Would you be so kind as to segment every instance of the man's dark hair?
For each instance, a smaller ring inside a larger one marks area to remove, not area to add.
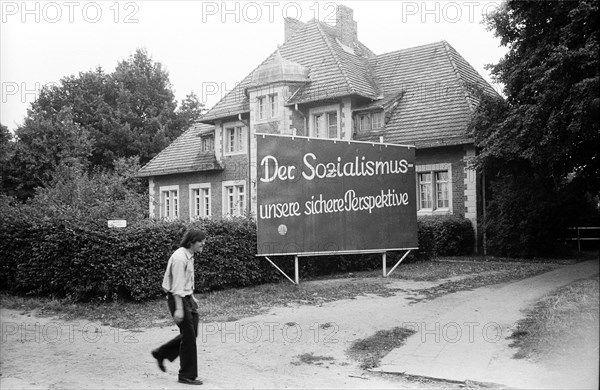
[[[187,230],[184,234],[180,244],[180,247],[185,247],[183,248],[189,249],[193,243],[202,241],[206,238],[206,234],[201,230],[192,228]]]

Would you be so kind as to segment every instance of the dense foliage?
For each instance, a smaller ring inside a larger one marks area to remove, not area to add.
[[[191,125],[202,114],[203,106],[192,92],[178,106],[167,73],[160,63],[153,61],[146,51],[138,49],[132,56],[118,63],[114,72],[106,73],[100,68],[64,78],[57,84],[45,86],[32,104],[23,123],[15,132],[15,142],[6,143],[10,157],[3,168],[2,189],[4,193],[23,199],[31,197],[37,187],[45,186],[57,166],[75,161],[90,170],[113,170],[117,159],[137,157],[142,165],[146,163]]]
[[[474,252],[475,234],[471,221],[465,218],[452,215],[444,216],[423,216],[418,219],[419,247],[420,256],[425,258],[441,256],[451,256],[470,255]]]
[[[482,164],[501,165],[512,164],[525,165],[560,185],[570,175],[574,174],[585,179],[589,190],[597,192],[600,188],[600,162],[597,154],[600,149],[600,60],[600,20],[599,3],[595,1],[550,1],[546,2],[511,0],[503,3],[501,7],[487,19],[487,25],[510,51],[496,64],[489,67],[495,80],[504,86],[505,104],[483,106],[478,119],[474,123],[475,143],[482,149],[478,160]]]
[[[487,24],[510,50],[498,64],[490,66],[491,74],[504,88],[506,99],[482,94],[479,107],[470,124],[470,132],[480,152],[474,163],[486,176],[487,203],[485,226],[489,253],[500,255],[532,257],[556,253],[558,239],[564,236],[565,227],[585,224],[581,211],[590,212],[592,216],[598,217],[597,199],[600,189],[599,173],[600,125],[600,81],[599,40],[600,22],[599,3],[595,1],[557,1],[547,2],[510,0],[503,3],[499,9],[487,18]]]
[[[203,252],[196,257],[195,279],[198,292],[248,286],[281,280],[282,276],[263,257],[256,257],[256,224],[249,219],[203,220],[194,222],[142,220],[135,221],[124,228],[109,228],[105,221],[68,213],[59,214],[32,212],[34,207],[21,205],[7,197],[0,195],[0,212],[4,217],[0,223],[0,287],[14,293],[66,297],[76,300],[150,299],[162,295],[161,285],[165,267],[169,257],[177,247],[184,230],[193,225],[207,231],[207,241]],[[419,222],[419,237],[421,250],[417,257],[423,259],[433,255],[450,255],[469,254],[472,248],[473,232],[469,221],[455,217],[429,219]],[[381,267],[381,254],[338,256],[300,258],[300,271],[303,278],[334,273],[377,269]],[[280,257],[273,259],[289,276],[294,274],[293,258]],[[395,254],[390,254],[389,261],[395,261]]]
[[[67,297],[77,300],[110,300],[119,298],[142,300],[162,295],[161,284],[166,264],[173,251],[177,248],[182,235],[189,224],[149,220],[139,221],[121,229],[107,227],[106,223],[70,218],[43,219],[27,215],[16,208],[3,207],[2,212],[10,218],[2,221],[0,250],[3,260],[0,270],[0,283],[2,287],[15,293]],[[245,220],[208,220],[195,223],[209,233],[204,252],[196,258],[196,288],[201,291],[245,286],[279,280],[275,270],[261,258],[255,257],[256,239],[256,228],[253,222]]]

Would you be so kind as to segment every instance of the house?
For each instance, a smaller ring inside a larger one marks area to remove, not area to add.
[[[159,218],[184,218],[232,216],[256,213],[256,144],[255,133],[295,134],[302,136],[416,145],[416,179],[418,215],[456,214],[471,219],[475,228],[482,209],[481,177],[467,167],[467,160],[476,155],[476,150],[466,132],[467,123],[478,102],[474,90],[475,85],[490,93],[497,93],[446,41],[376,55],[357,39],[357,28],[352,9],[339,4],[334,27],[314,19],[306,23],[290,18],[285,19],[285,42],[250,73],[195,124],[139,171],[139,176],[149,178],[150,215]]]

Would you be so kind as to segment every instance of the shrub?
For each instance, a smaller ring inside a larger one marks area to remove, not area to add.
[[[162,295],[161,285],[164,272],[168,259],[179,243],[185,229],[192,225],[202,227],[208,234],[205,250],[196,260],[195,274],[196,288],[204,291],[234,287],[239,287],[279,280],[275,270],[261,258],[255,257],[256,239],[256,225],[248,220],[221,220],[186,223],[179,221],[170,222],[149,220],[139,221],[123,229],[108,228],[105,222],[68,218],[37,218],[19,208],[4,207],[2,222],[0,226],[0,254],[3,260],[0,270],[0,282],[3,289],[16,293],[65,297],[80,301],[126,298],[138,301]]]
[[[569,226],[580,226],[589,223],[593,226],[598,220],[597,199],[594,201],[585,190],[585,183],[580,179],[576,178],[569,183],[558,187],[551,179],[532,173],[524,172],[520,174],[509,174],[499,175],[491,184],[491,200],[488,205],[484,229],[487,234],[487,247],[490,254],[501,256],[530,258],[544,256],[553,256],[563,254],[565,248],[561,248],[559,239],[565,236],[565,228]]]
[[[207,291],[248,286],[281,280],[282,276],[262,257],[256,257],[257,240],[255,223],[247,218],[206,220],[192,222],[145,220],[135,221],[123,229],[109,228],[104,220],[87,219],[69,214],[60,217],[55,214],[45,215],[29,205],[17,205],[13,199],[3,196],[0,200],[0,211],[3,217],[0,223],[0,284],[3,289],[16,293],[68,297],[76,301],[129,299],[140,301],[162,295],[161,284],[168,259],[177,248],[184,231],[191,226],[202,228],[208,234],[203,253],[196,255],[195,278],[196,290]],[[419,218],[418,224],[419,250],[414,258],[426,258],[437,255],[454,255],[471,253],[473,232],[469,221],[456,217]],[[334,273],[378,269],[381,265],[381,254],[358,254],[309,257],[301,257],[300,272],[304,278]],[[289,275],[293,275],[294,269],[293,257],[286,256],[273,259]],[[392,261],[396,260],[401,253],[390,253],[387,257]]]
[[[470,220],[463,217],[451,215],[446,215],[442,216],[427,216],[419,217],[418,222],[418,231],[419,245],[418,258],[429,258],[435,256],[451,256],[468,255],[472,253],[474,248],[474,231]]]

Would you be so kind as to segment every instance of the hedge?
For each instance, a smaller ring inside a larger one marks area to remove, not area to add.
[[[418,218],[418,228],[419,248],[420,256],[426,258],[442,256],[450,256],[469,255],[473,253],[475,240],[474,230],[471,221],[465,218],[453,215],[445,215],[441,216],[424,216]]]
[[[49,221],[23,218],[10,220],[4,218],[0,228],[0,253],[2,260],[0,271],[0,283],[3,289],[20,294],[43,295],[71,298],[78,301],[95,300],[131,299],[138,301],[162,295],[161,284],[167,260],[178,245],[185,229],[189,227],[190,223],[147,220],[122,229],[108,228],[105,222],[62,220]],[[198,290],[210,290],[244,286],[277,281],[279,277],[274,269],[263,259],[255,257],[256,239],[256,225],[250,221],[240,220],[216,220],[193,223],[207,232],[207,240],[203,253],[196,258],[196,286]]]
[[[256,224],[249,219],[205,220],[194,222],[145,220],[123,228],[108,228],[105,222],[79,220],[38,218],[12,211],[8,216],[3,208],[3,217],[0,223],[0,284],[3,289],[19,294],[45,295],[70,298],[78,301],[128,299],[139,301],[162,295],[161,284],[166,262],[178,245],[184,231],[193,224],[207,232],[207,240],[202,254],[196,255],[195,278],[197,291],[207,291],[248,286],[279,281],[282,277],[263,257],[256,257]],[[418,218],[418,232],[420,249],[411,260],[426,259],[432,256],[470,254],[473,243],[473,230],[468,220],[456,217]],[[332,273],[375,269],[381,266],[381,254],[302,258],[300,271],[303,278]],[[273,258],[288,275],[293,275],[293,262],[289,256]],[[391,253],[389,258],[392,262],[397,254]]]

